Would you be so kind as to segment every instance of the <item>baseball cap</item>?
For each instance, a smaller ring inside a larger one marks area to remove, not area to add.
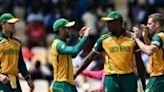
[[[10,23],[14,23],[18,22],[19,19],[14,17],[12,14],[8,13],[5,13],[1,15],[0,18],[0,23],[4,23],[5,22]]]
[[[111,11],[111,13],[110,11],[106,17],[102,17],[101,20],[103,21],[107,21],[116,20],[123,21],[123,18],[121,14],[117,11]]]
[[[60,28],[69,27],[73,26],[75,23],[75,21],[69,22],[68,20],[64,18],[59,18],[61,19],[58,19],[54,22],[53,27],[53,31],[56,32],[60,30]]]

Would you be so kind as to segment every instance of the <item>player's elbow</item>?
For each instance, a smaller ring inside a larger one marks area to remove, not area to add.
[[[141,48],[143,52],[149,56],[150,56],[154,53],[152,48],[149,46],[145,46],[147,47]]]
[[[72,53],[72,56],[75,57],[76,57],[76,56],[79,52],[79,50],[78,49],[74,49]]]

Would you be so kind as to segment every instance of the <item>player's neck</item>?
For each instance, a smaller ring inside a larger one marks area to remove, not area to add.
[[[125,34],[125,30],[122,29],[121,31],[115,31],[112,33],[114,37],[115,35],[117,38],[120,37],[120,36]]]

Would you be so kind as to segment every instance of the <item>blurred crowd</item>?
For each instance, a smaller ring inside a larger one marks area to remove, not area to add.
[[[107,32],[107,28],[106,28],[104,23],[100,21],[100,17],[104,16],[112,10],[117,10],[121,12],[124,16],[124,24],[127,30],[130,30],[132,26],[137,26],[142,23],[146,24],[147,19],[147,15],[155,12],[159,12],[164,14],[164,0],[0,0],[0,14],[7,12],[13,13],[16,17],[21,20],[16,24],[16,34],[21,40],[23,44],[23,55],[28,69],[31,74],[33,79],[46,79],[50,83],[53,78],[53,68],[50,61],[49,52],[49,48],[54,38],[54,35],[52,31],[52,27],[53,23],[56,19],[64,17],[70,20],[76,20],[76,25],[72,29],[70,33],[71,35],[70,39],[68,44],[73,45],[77,42],[79,29],[83,26],[89,27],[93,29],[90,33],[89,40],[84,49],[78,55],[74,60],[75,69],[81,64],[81,60],[87,55],[93,46],[98,37],[103,34]],[[95,59],[101,61],[96,63],[96,62],[89,67],[92,70],[99,70],[103,69],[103,62],[104,60],[101,56]],[[143,59],[146,65],[148,60],[147,56],[143,55]],[[81,85],[78,82],[77,85]],[[84,80],[85,82],[88,80]],[[88,87],[83,87],[86,88]]]

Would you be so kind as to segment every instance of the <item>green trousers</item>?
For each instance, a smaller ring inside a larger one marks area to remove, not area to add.
[[[52,90],[51,88],[52,92],[77,92],[77,90],[75,86],[76,85],[69,84],[71,83],[61,82],[53,82],[52,86]]]
[[[107,75],[105,76],[104,85],[104,92],[137,92],[137,76],[136,78],[135,74],[131,73],[132,74],[125,74],[117,75],[119,74]]]
[[[164,75],[159,76],[151,77],[146,87],[146,88],[145,92],[164,92]]]
[[[0,92],[22,92],[19,81],[18,80],[17,78],[17,88],[16,89],[12,89],[10,83],[4,84],[1,82],[0,83]]]

